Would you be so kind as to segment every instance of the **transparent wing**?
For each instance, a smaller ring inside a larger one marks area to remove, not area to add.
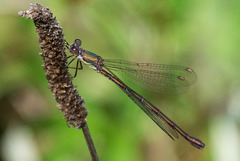
[[[130,88],[125,85],[112,71],[107,68],[107,72],[104,70],[102,70],[104,74],[104,76],[106,76],[112,81],[119,86],[122,91],[128,95],[131,100],[137,104],[155,123],[170,137],[174,140],[174,138],[172,137],[178,138],[178,135],[173,127],[168,124],[159,114],[160,113],[161,113],[159,109],[158,109],[149,102],[141,96],[135,92]],[[153,111],[158,111],[157,113]],[[109,71],[111,73],[108,73]],[[142,100],[144,99],[144,101]],[[162,115],[164,115],[163,113]],[[153,110],[154,109],[156,110]]]
[[[177,94],[184,93],[188,91],[190,86],[196,82],[197,78],[196,73],[191,69],[186,67],[180,66],[160,64],[142,63],[135,63],[127,61],[120,60],[104,59],[103,63],[105,67],[106,67],[112,71],[115,71],[123,76],[124,79],[129,82],[142,88],[160,93],[164,93]]]

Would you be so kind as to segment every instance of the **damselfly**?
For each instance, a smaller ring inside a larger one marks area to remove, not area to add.
[[[202,141],[196,138],[189,135],[185,132],[165,115],[157,108],[144,98],[129,87],[118,78],[112,71],[120,72],[126,76],[126,78],[136,82],[133,82],[143,87],[154,91],[166,93],[182,93],[186,92],[189,88],[196,80],[196,76],[195,72],[191,69],[186,67],[180,66],[158,64],[142,63],[133,63],[128,61],[118,60],[114,60],[102,59],[102,57],[95,54],[82,48],[80,48],[81,44],[81,40],[76,39],[74,43],[68,47],[72,55],[67,58],[74,57],[67,65],[68,66],[77,58],[77,64],[75,73],[74,77],[76,77],[78,69],[82,69],[82,62],[88,66],[109,79],[117,85],[124,92],[161,128],[168,136],[174,140],[174,138],[178,138],[177,132],[185,138],[189,142],[195,147],[199,149],[204,149],[205,145]]]

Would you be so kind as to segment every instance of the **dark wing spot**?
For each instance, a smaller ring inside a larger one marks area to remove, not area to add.
[[[188,68],[186,68],[186,72],[187,71],[192,73],[194,71],[192,69]]]
[[[185,78],[181,76],[177,77],[181,80],[185,80]]]

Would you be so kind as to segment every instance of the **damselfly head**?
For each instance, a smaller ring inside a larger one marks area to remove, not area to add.
[[[81,40],[80,39],[76,39],[72,45],[71,44],[69,49],[70,51],[73,55],[78,55],[80,50],[79,51],[81,44]]]
[[[73,44],[71,45],[70,46],[69,51],[74,55],[78,55],[79,49],[79,48],[74,46],[74,44]]]

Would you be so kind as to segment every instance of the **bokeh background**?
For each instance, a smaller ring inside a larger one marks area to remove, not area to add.
[[[181,137],[174,142],[158,127],[114,84],[99,74],[84,66],[84,70],[80,71],[74,81],[81,96],[85,98],[86,106],[89,110],[88,123],[100,160],[105,161],[221,161],[240,161],[240,56],[239,52],[240,32],[240,1],[236,0],[229,1],[217,0],[186,1],[170,0],[163,1],[145,0],[124,0],[118,1],[100,0],[53,0],[49,1],[1,0],[0,5],[0,121],[0,160],[9,161],[87,161],[91,160],[88,149],[81,130],[68,127],[50,91],[41,66],[42,62],[34,25],[32,21],[18,16],[17,12],[29,9],[29,4],[37,2],[50,8],[62,27],[66,40],[70,43],[79,37],[82,41],[84,48],[100,55],[104,58],[114,58],[140,62],[181,65],[193,68],[198,76],[198,81],[186,95],[162,95],[154,93],[149,93],[133,86],[134,88],[159,108],[189,134],[202,140],[206,145],[206,149],[200,150],[193,147]]]

